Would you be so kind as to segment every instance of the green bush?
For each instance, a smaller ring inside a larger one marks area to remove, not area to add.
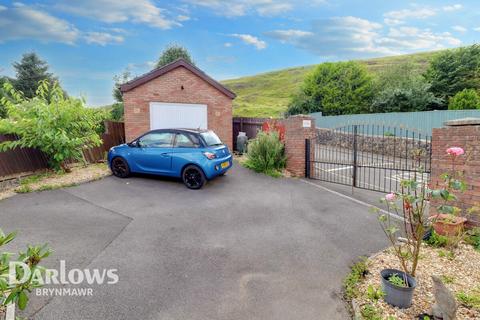
[[[366,67],[358,62],[348,62],[323,63],[317,66],[311,73],[307,75],[300,91],[297,95],[293,97],[287,111],[287,114],[305,114],[313,112],[321,112],[325,115],[338,115],[347,114],[366,113],[370,112],[370,107],[374,94],[374,84],[372,76],[367,72]]]
[[[248,145],[247,158],[244,164],[247,168],[275,177],[281,176],[281,170],[286,166],[286,158],[284,154],[284,144],[279,139],[278,132],[274,131],[272,132],[259,132],[256,138],[250,141]]]
[[[29,300],[28,296],[34,288],[39,288],[43,286],[42,278],[45,273],[45,269],[39,265],[43,259],[47,258],[52,252],[46,244],[41,246],[34,246],[28,245],[26,251],[19,253],[17,260],[12,259],[13,254],[7,251],[0,251],[0,311],[4,310],[6,306],[12,303],[17,304],[20,310],[24,310]],[[5,246],[14,240],[16,236],[15,232],[6,234],[0,229],[0,249],[3,250]],[[11,263],[17,264],[21,263],[25,266],[16,268],[16,272],[11,273],[10,267]],[[25,272],[29,272],[30,276],[24,278]]]
[[[372,112],[407,112],[433,110],[443,103],[441,99],[437,98],[430,90],[430,85],[423,77],[419,75],[416,67],[413,64],[406,63],[389,67],[379,74],[377,85],[378,91],[372,105]]]
[[[448,239],[446,236],[440,235],[435,232],[436,231],[432,229],[430,237],[423,241],[426,243],[431,246],[436,248],[445,247],[448,245]]]
[[[444,108],[446,109],[446,105],[451,97],[453,97],[456,93],[468,88],[480,90],[480,45],[476,44],[470,46],[449,50],[445,50],[435,56],[432,60],[425,74],[426,80],[431,84],[430,91],[436,96],[440,98],[444,101]]]
[[[369,304],[362,306],[361,310],[361,314],[364,320],[382,320],[382,318],[379,312],[373,305]]]
[[[480,97],[475,89],[465,89],[455,94],[456,95],[449,100],[448,110],[455,110],[476,109],[480,109]]]
[[[124,115],[124,103],[122,102],[117,102],[112,105],[111,114],[111,116],[112,120],[117,121],[123,121]]]
[[[34,98],[25,98],[21,92],[17,91],[8,82],[3,85],[10,98],[2,98],[0,103],[5,105],[7,117],[0,120],[0,134],[13,134],[18,136],[17,140],[0,143],[0,151],[22,147],[36,148],[42,151],[48,156],[52,169],[68,171],[67,160],[84,160],[82,149],[100,145],[101,141],[99,134],[105,112],[100,112],[92,108],[85,108],[83,100],[64,96],[64,92],[56,82],[52,86],[47,80],[41,81]]]

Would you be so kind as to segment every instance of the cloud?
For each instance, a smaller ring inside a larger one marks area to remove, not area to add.
[[[57,42],[69,44],[75,43],[80,34],[79,30],[67,21],[55,17],[44,11],[38,9],[34,7],[25,5],[20,3],[14,3],[12,7],[8,8],[4,6],[0,6],[0,27],[4,32],[0,32],[0,42],[11,40],[26,39],[35,39],[44,42]]]
[[[480,32],[480,27],[475,27],[477,28],[473,28],[474,31]]]
[[[67,21],[56,17],[34,6],[30,6],[15,2],[11,8],[0,6],[0,28],[9,31],[0,33],[0,42],[23,39],[31,39],[46,43],[51,42],[56,42],[68,44],[74,44],[79,41],[83,41],[89,44],[95,44],[104,46],[111,43],[121,43],[125,40],[123,34],[128,33],[124,29],[116,28],[111,28],[101,32],[95,31],[83,32]]]
[[[184,15],[178,15],[177,17],[177,21],[184,22],[182,21],[187,21],[191,19],[190,16]]]
[[[463,7],[463,5],[461,4],[452,4],[454,5],[449,5],[442,7],[442,10],[446,12],[449,12],[461,10]]]
[[[225,41],[224,46],[228,48],[228,47],[232,47],[232,43],[228,42],[226,42]]]
[[[413,19],[424,19],[437,15],[437,10],[429,8],[423,7],[425,8],[412,7],[414,8],[386,12],[384,15],[384,20],[385,24],[390,25],[397,25],[404,24],[406,20]]]
[[[121,43],[124,41],[124,37],[120,35],[114,35],[109,33],[103,32],[88,32],[84,34],[84,36],[85,41],[89,44],[97,44],[103,46],[104,46],[111,43]]]
[[[452,28],[453,30],[461,33],[465,33],[467,30],[468,29],[464,27],[459,25],[454,25],[456,26],[452,26]]]
[[[257,38],[257,37],[247,34],[230,34],[230,36],[235,37],[241,39],[244,43],[255,46],[257,50],[261,50],[266,48],[267,46],[266,42]]]
[[[274,16],[293,10],[293,5],[297,1],[289,0],[231,0],[227,3],[223,0],[182,0],[185,2],[195,5],[211,9],[218,15],[229,17],[239,17],[253,12],[262,16]]]
[[[356,17],[348,16],[317,20],[313,22],[310,30],[295,30],[291,29],[270,31],[264,34],[270,37],[320,56],[334,58],[351,58],[398,54],[406,53],[423,50],[430,50],[461,45],[461,41],[447,32],[437,34],[429,29],[421,29],[407,26],[385,29],[381,24]]]
[[[166,16],[166,10],[158,7],[150,0],[123,0],[119,1],[103,0],[65,0],[57,4],[56,8],[69,13],[94,19],[108,23],[120,23],[129,21],[135,23],[139,23],[162,29],[169,29],[177,26],[181,26],[180,22]]]
[[[297,40],[303,37],[313,36],[313,32],[294,29],[288,29],[286,30],[276,30],[268,32],[266,32],[266,35],[279,40],[283,43],[287,43],[293,38]]]

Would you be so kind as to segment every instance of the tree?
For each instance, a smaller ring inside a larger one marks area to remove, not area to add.
[[[442,104],[442,100],[434,96],[430,89],[430,85],[418,72],[414,65],[407,63],[391,67],[387,69],[379,75],[378,82],[380,89],[373,100],[372,107],[372,112],[407,112],[433,110]]]
[[[47,63],[39,58],[37,54],[33,52],[23,54],[22,58],[20,62],[14,62],[13,66],[16,72],[16,79],[11,80],[15,90],[23,92],[24,98],[33,98],[39,85],[40,81],[47,79],[51,84],[57,80],[52,74],[47,71],[49,67]]]
[[[444,100],[443,107],[446,108],[447,101],[458,92],[470,88],[480,90],[480,45],[473,45],[471,46],[444,51],[433,58],[425,74],[425,78],[431,83],[430,91],[436,96]]]
[[[3,97],[7,97],[7,95],[3,88],[3,84],[11,80],[6,77],[0,76],[0,99]],[[6,114],[6,112],[5,108],[1,103],[0,106],[0,118],[4,118]]]
[[[37,148],[45,153],[49,158],[52,169],[68,171],[67,160],[84,160],[82,149],[100,145],[101,141],[98,133],[101,129],[102,113],[92,108],[86,108],[83,100],[64,96],[63,91],[57,82],[50,84],[49,79],[41,80],[35,97],[31,98],[26,98],[23,93],[14,89],[10,83],[4,83],[4,90],[10,94],[10,99],[2,98],[1,103],[6,107],[7,118],[0,120],[0,134],[16,134],[20,139],[0,143],[0,152],[19,147]]]
[[[194,65],[195,64],[190,54],[186,48],[182,46],[174,44],[172,44],[167,47],[161,54],[158,60],[156,67],[161,67],[170,63],[180,58],[182,58]]]
[[[130,70],[126,69],[121,75],[115,75],[113,79],[115,83],[113,88],[112,95],[116,102],[112,106],[111,112],[111,116],[113,120],[120,121],[123,119],[124,111],[123,95],[120,89],[121,85],[127,82],[131,79],[131,74]]]
[[[113,97],[116,102],[123,102],[123,98],[122,94],[120,90],[120,86],[125,83],[129,81],[132,77],[130,70],[127,68],[126,70],[122,72],[123,73],[119,75],[115,75],[113,78],[114,82],[114,86],[112,94]]]
[[[349,61],[351,62],[323,63],[317,66],[313,72],[306,77],[299,93],[293,97],[288,109],[286,113],[291,114],[317,112],[321,112],[325,115],[339,115],[346,114],[365,113],[370,111],[370,107],[374,94],[374,84],[373,79],[364,66],[357,62]]]
[[[448,107],[449,110],[455,110],[476,109],[480,109],[480,97],[475,89],[464,89],[456,94],[450,99]]]

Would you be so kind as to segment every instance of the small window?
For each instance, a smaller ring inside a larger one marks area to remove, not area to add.
[[[203,132],[200,134],[203,138],[207,146],[214,146],[223,145],[223,144],[217,135],[212,131],[205,131],[207,132]]]
[[[174,134],[169,132],[154,132],[147,134],[140,138],[139,140],[139,144],[141,147],[152,148],[167,148],[172,147],[173,140]]]
[[[192,141],[191,137],[189,134],[188,136],[185,134],[177,134],[176,137],[175,143],[175,147],[184,148],[195,148],[199,146],[199,144]]]

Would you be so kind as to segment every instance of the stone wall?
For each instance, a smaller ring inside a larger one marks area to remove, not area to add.
[[[405,158],[409,160],[420,158],[420,162],[428,166],[428,158],[431,151],[431,142],[428,140],[395,136],[386,136],[369,134],[365,135],[359,133],[357,136],[357,151],[398,158]],[[330,147],[335,147],[349,149],[353,149],[353,140],[354,136],[353,132],[327,129],[317,128],[317,144],[324,144]]]

